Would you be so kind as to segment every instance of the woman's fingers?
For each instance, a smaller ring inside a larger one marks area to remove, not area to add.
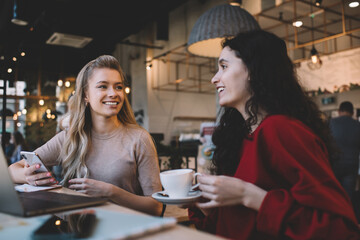
[[[67,182],[70,184],[82,184],[87,182],[89,180],[85,178],[73,178],[75,179],[71,179]]]
[[[51,185],[57,183],[57,180],[54,178],[50,177],[48,177],[52,175],[50,173],[50,175],[45,178],[41,177],[39,177],[39,175],[43,176],[43,174],[39,174],[28,177],[26,179],[29,184],[34,186]]]
[[[69,188],[75,190],[83,190],[87,187],[83,184],[71,184],[70,186],[69,184]]]
[[[69,183],[69,188],[77,191],[86,189],[87,187],[86,179],[84,178],[76,178],[72,179],[68,181]]]
[[[48,185],[49,185],[57,183],[56,179],[53,178],[51,173],[50,172],[46,172],[36,173],[35,171],[40,168],[40,164],[36,164],[25,168],[25,178],[28,184],[35,186]]]
[[[213,200],[217,200],[217,195],[207,192],[202,192],[202,197],[208,199]]]
[[[29,165],[25,165],[25,175],[30,176],[28,175],[33,175],[36,170],[40,168],[40,165],[39,164],[35,164],[30,166]]]
[[[201,175],[197,177],[198,181],[200,184],[213,185],[216,180],[216,176],[205,175]]]
[[[218,207],[219,205],[219,203],[214,200],[213,200],[206,202],[202,203],[198,202],[196,204],[197,207],[205,209],[210,208]]]
[[[37,186],[47,185],[51,185],[57,183],[57,180],[53,178],[45,178],[47,179],[36,180],[34,181],[34,185]]]

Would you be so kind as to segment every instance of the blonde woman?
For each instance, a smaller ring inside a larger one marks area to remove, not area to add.
[[[160,215],[162,204],[151,198],[151,194],[161,190],[156,150],[149,134],[144,129],[137,125],[131,108],[124,90],[124,78],[123,73],[118,62],[113,56],[101,56],[85,65],[78,75],[76,82],[76,91],[70,102],[70,120],[69,127],[56,135],[45,144],[35,151],[47,166],[53,166],[61,163],[63,170],[63,177],[62,184],[71,189],[93,196],[107,197],[115,203],[140,211],[155,215]],[[49,172],[36,174],[35,170],[40,166],[35,165],[31,166],[26,165],[25,160],[20,161],[8,167],[15,183],[27,183],[35,186],[52,184],[56,182]]]

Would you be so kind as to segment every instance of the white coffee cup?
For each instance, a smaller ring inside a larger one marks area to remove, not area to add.
[[[165,171],[160,173],[160,179],[163,187],[166,192],[169,196],[171,198],[180,198],[187,197],[190,190],[195,188],[199,186],[199,184],[192,186],[193,181],[196,177],[197,176],[202,174],[198,173],[195,173],[194,170],[190,169],[174,169],[176,170],[171,170]]]

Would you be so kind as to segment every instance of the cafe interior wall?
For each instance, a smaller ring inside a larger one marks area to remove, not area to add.
[[[318,106],[321,111],[325,113],[328,118],[335,117],[337,116],[337,110],[341,102],[345,101],[349,101],[353,103],[355,109],[359,109],[359,112],[355,111],[354,117],[358,118],[360,114],[360,48],[357,48],[339,52],[321,57],[322,63],[321,68],[313,70],[309,69],[308,64],[307,66],[308,61],[304,61],[300,63],[300,67],[297,68],[297,74],[302,85],[308,92],[312,92],[314,101]]]
[[[297,68],[297,73],[302,84],[307,90],[312,91],[310,90],[316,91],[320,88],[322,91],[331,92],[337,91],[339,87],[340,88],[345,85],[350,86],[350,84],[360,84],[360,48],[350,49],[351,50],[344,51],[321,57],[322,65],[320,69],[311,70],[307,65],[309,61],[304,61],[300,63],[301,67]]]
[[[312,98],[322,112],[329,118],[336,117],[338,113],[337,110],[341,102],[345,101],[349,101],[353,103],[355,109],[359,109],[359,110],[354,112],[354,117],[358,119],[360,115],[360,48],[356,48],[321,57],[322,61],[322,65],[321,68],[314,70],[310,70],[307,65],[308,60],[301,62],[300,67],[296,69],[300,81],[304,88],[315,95]]]
[[[151,88],[151,81],[155,81],[154,76],[160,77],[159,73],[152,75],[151,71],[161,71],[165,76],[166,69],[154,69],[147,71],[147,78],[149,94],[149,122],[150,132],[157,132],[164,133],[164,142],[168,143],[182,133],[200,133],[201,118],[216,118],[216,106],[215,87],[212,93],[208,94],[184,92],[180,91],[163,91]],[[186,43],[193,25],[201,14],[211,7],[224,3],[224,1],[206,1],[204,4],[199,1],[189,1],[173,11],[169,15],[169,42],[154,40],[155,45],[160,44],[165,46],[164,50],[168,51]],[[162,51],[154,50],[148,52],[148,57],[158,56]],[[211,77],[208,77],[208,84],[211,85]],[[179,75],[185,75],[183,68]],[[182,117],[188,117],[190,118],[181,120]]]

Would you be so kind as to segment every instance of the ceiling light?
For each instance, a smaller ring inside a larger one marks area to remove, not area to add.
[[[18,58],[14,57],[11,59],[15,62],[18,60],[16,59]]]
[[[12,73],[12,68],[8,68],[7,72],[10,73]]]
[[[352,1],[354,2],[350,2],[349,5],[350,8],[354,8],[359,6],[359,2],[357,1]]]
[[[40,100],[39,101],[39,105],[43,106],[44,104],[44,100],[42,99]]]
[[[21,52],[21,56],[25,56],[25,52]]]
[[[125,89],[125,93],[128,94],[129,94],[131,89],[129,88],[131,87],[126,87]]]
[[[322,2],[322,0],[316,0],[315,3],[316,6],[320,6]]]
[[[13,11],[13,19],[12,17],[11,22],[15,24],[20,26],[24,26],[28,25],[28,23],[24,18],[23,20],[23,15],[24,7],[19,5],[19,0],[14,0]],[[21,3],[25,4],[24,2]]]
[[[291,24],[295,27],[301,27],[303,24],[303,22],[299,20],[294,22]]]
[[[12,20],[11,18],[11,22],[17,25],[21,26],[25,26],[29,23],[28,22],[14,17]]]
[[[55,32],[50,37],[46,42],[47,44],[54,45],[69,46],[67,47],[81,48],[85,47],[88,43],[92,41],[92,39],[93,38],[76,35],[67,34]]]
[[[230,0],[229,3],[231,6],[236,6],[241,7],[242,4],[242,0]]]
[[[57,83],[58,86],[61,87],[63,86],[63,82],[60,78]]]
[[[66,81],[65,83],[65,87],[70,87],[71,84],[70,81]]]
[[[257,29],[260,29],[259,24],[251,14],[242,8],[229,5],[230,4],[224,4],[222,5],[216,6],[210,9],[200,16],[198,20],[195,23],[190,34],[187,45],[187,50],[192,54],[205,57],[211,57],[218,58],[222,49],[221,42],[225,37],[234,36],[239,33]]]

